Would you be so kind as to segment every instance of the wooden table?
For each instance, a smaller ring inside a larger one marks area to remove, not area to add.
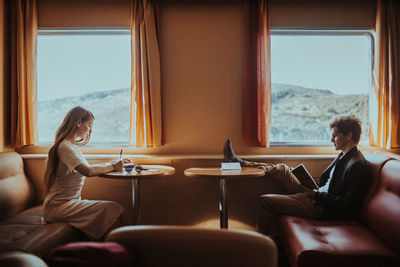
[[[220,183],[220,199],[219,203],[220,221],[220,228],[228,228],[228,219],[227,198],[227,194],[226,181],[234,179],[246,179],[251,178],[260,177],[265,175],[265,171],[261,169],[245,167],[240,170],[221,170],[221,168],[215,168],[189,168],[184,171],[185,176],[196,178],[219,179]]]
[[[109,172],[98,176],[103,178],[120,179],[131,179],[132,195],[132,224],[137,225],[135,224],[140,224],[140,185],[139,181],[145,179],[158,178],[164,176],[169,176],[175,173],[175,168],[169,166],[157,165],[141,165],[144,169],[150,169],[137,172],[133,169],[133,171],[129,173],[125,171],[121,172]],[[159,170],[159,171],[154,172],[149,170]]]

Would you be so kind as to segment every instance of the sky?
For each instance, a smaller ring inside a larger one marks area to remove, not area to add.
[[[38,42],[38,101],[68,96],[73,96],[96,91],[117,89],[130,87],[131,68],[130,39],[130,34],[108,35],[95,35],[39,35]],[[337,94],[356,94],[361,92],[368,93],[370,86],[370,53],[371,42],[369,38],[361,35],[351,36],[326,35],[322,36],[310,35],[273,35],[271,39],[271,58],[272,82],[296,85],[312,88],[328,89]]]
[[[131,66],[131,52],[130,34],[122,34],[114,35],[91,35],[87,36],[79,35],[39,35],[38,42],[38,60],[37,64],[38,78],[38,101],[68,96],[72,96],[79,95],[90,92],[126,88],[130,88]]]
[[[281,35],[273,35],[271,39],[271,74],[273,83],[280,83],[289,84],[318,89],[328,89],[335,93],[344,95],[349,94],[358,94],[362,91],[369,93],[371,75],[371,64],[370,60],[371,52],[371,42],[370,38],[364,35],[350,36],[328,35],[319,36],[313,35],[299,35],[295,36]]]

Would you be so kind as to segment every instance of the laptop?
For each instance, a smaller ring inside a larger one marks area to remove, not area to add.
[[[303,164],[299,164],[299,165],[291,170],[292,172],[298,179],[301,183],[301,184],[310,189],[318,189],[319,187],[318,185],[309,173]]]

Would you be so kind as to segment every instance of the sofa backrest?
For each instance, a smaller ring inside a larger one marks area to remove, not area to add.
[[[25,174],[24,170],[23,161],[20,155],[15,152],[1,152],[0,155],[0,221],[14,215],[32,205],[34,196],[33,186]]]
[[[243,230],[235,230],[200,228],[185,226],[154,226],[145,225],[141,226],[126,226],[115,229],[107,236],[106,241],[111,242],[116,242],[122,245],[132,253],[134,259],[139,266],[147,267],[154,266],[216,266],[220,267],[229,266],[268,266],[272,267],[277,266],[277,251],[274,242],[268,237],[255,232]]]
[[[380,153],[363,152],[363,155],[365,158],[370,164],[371,169],[372,183],[363,206],[362,215],[365,215],[367,205],[366,205],[373,196],[378,188],[380,181],[380,176],[382,168],[386,162],[392,159],[392,158],[387,155]],[[362,216],[363,218],[366,216]]]
[[[400,252],[400,229],[399,225],[400,217],[400,160],[390,159],[383,163],[377,176],[374,177],[373,181],[373,185],[369,195],[366,200],[363,211],[363,218],[368,227],[378,235],[383,242],[398,253]]]

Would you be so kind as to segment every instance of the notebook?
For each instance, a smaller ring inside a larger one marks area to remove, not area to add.
[[[298,179],[301,183],[303,185],[308,188],[313,189],[318,189],[319,187],[318,185],[306,169],[304,165],[302,164],[299,165],[291,170],[292,172]]]

